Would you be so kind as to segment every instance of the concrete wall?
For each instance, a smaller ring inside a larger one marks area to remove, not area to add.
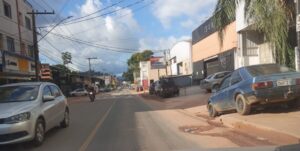
[[[237,41],[236,24],[237,23],[233,22],[227,26],[225,30],[224,40],[223,42],[223,46],[221,47],[218,35],[218,32],[215,32],[192,46],[192,61],[194,62],[202,60],[228,50],[230,50],[237,47]]]
[[[6,36],[8,36],[14,39],[15,45],[15,49],[16,54],[21,52],[18,25],[18,19],[16,7],[16,0],[5,0],[6,3],[10,4],[11,8],[12,19],[4,15],[4,5],[2,0],[0,2],[0,33],[2,34],[3,38],[4,50],[7,50]],[[19,12],[23,15],[19,17],[22,23],[21,28],[21,35],[22,41],[25,45],[25,50],[27,54],[28,49],[28,45],[33,45],[33,35],[32,30],[28,30],[25,26],[25,16],[27,16],[31,21],[31,27],[32,25],[32,20],[31,15],[28,15],[27,12],[31,12],[32,8],[22,0],[18,0],[19,10]]]

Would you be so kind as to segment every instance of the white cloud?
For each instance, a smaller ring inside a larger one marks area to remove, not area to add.
[[[174,19],[178,19],[178,17],[183,17],[188,19],[189,20],[184,20],[185,23],[181,23],[183,26],[188,27],[192,24],[192,20],[196,20],[201,16],[205,16],[210,15],[211,11],[216,3],[216,0],[187,0],[181,1],[183,0],[157,0],[154,5],[152,11],[154,15],[158,18],[165,28],[169,28],[173,20]]]
[[[189,36],[183,36],[179,37],[169,36],[170,37],[162,38],[150,38],[152,37],[144,38],[140,39],[139,44],[140,42],[140,50],[148,49],[153,50],[162,50],[169,49],[175,44],[180,41],[184,40],[188,40],[192,38]]]
[[[65,39],[56,36],[50,33],[45,39],[50,42],[58,48],[63,51],[68,51],[72,53],[73,60],[74,64],[69,66],[80,69],[82,71],[88,71],[88,62],[86,58],[91,57],[97,57],[99,60],[92,60],[92,69],[95,69],[97,71],[103,71],[117,74],[127,70],[127,66],[126,61],[131,54],[127,53],[120,53],[109,50],[106,46],[123,48],[132,48],[133,51],[139,49],[139,44],[138,40],[123,40],[129,37],[137,37],[140,27],[134,18],[131,9],[123,9],[116,14],[112,14],[108,16],[103,17],[99,17],[95,19],[75,24],[71,24],[66,26],[60,26],[53,30],[53,33],[63,34],[74,38],[79,39],[93,43],[97,43],[102,48],[97,48],[88,46],[81,44],[76,44],[76,42],[71,42]],[[100,0],[86,0],[84,4],[78,7],[70,13],[76,18],[88,14],[95,12],[97,10],[101,9],[103,5]],[[40,44],[42,45],[41,49],[46,48],[47,50],[54,50],[47,42],[42,40]],[[61,60],[59,52],[55,52],[53,51],[53,55],[57,56],[57,60]],[[120,18],[118,14],[129,14],[121,18]],[[110,9],[112,10],[120,9],[119,7],[115,7]],[[122,51],[130,51],[128,50],[119,50]],[[109,48],[112,49],[117,49],[115,48]]]

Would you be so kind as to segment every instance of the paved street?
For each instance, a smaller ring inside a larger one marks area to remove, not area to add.
[[[204,124],[202,122],[190,117],[184,113],[170,110],[154,110],[147,105],[140,97],[129,94],[127,90],[117,92],[106,95],[98,95],[96,100],[93,104],[85,97],[71,98],[70,105],[71,109],[71,123],[70,127],[66,129],[56,128],[47,133],[46,139],[44,143],[41,147],[35,148],[26,143],[6,146],[1,146],[0,150],[11,151],[73,151],[88,151],[109,150],[122,151],[126,150],[130,151],[137,150],[180,150],[210,148],[235,147],[242,146],[257,146],[274,145],[266,141],[262,141],[243,135],[236,133],[231,133],[229,137],[225,136],[211,136],[208,134],[204,136],[187,134],[179,130],[179,125],[183,126],[182,123],[195,125]],[[223,129],[218,128],[217,132]],[[218,144],[214,143],[217,140]],[[263,149],[269,149],[268,147]]]

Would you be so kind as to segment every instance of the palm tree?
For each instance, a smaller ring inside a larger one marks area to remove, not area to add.
[[[287,64],[294,63],[289,59],[293,59],[293,54],[294,52],[288,42],[289,28],[294,22],[295,14],[295,7],[294,0],[245,0],[245,18],[249,23],[250,19],[253,24],[254,29],[264,34],[266,39],[275,49],[275,56],[277,62],[281,64]],[[218,31],[220,40],[222,45],[224,31],[226,26],[235,19],[235,11],[236,7],[240,2],[242,0],[218,0],[215,10],[213,19],[215,26]]]

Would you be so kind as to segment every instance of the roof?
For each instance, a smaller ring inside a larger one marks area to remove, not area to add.
[[[0,87],[9,86],[26,86],[30,85],[33,86],[37,86],[43,84],[52,84],[54,83],[46,82],[19,82],[21,83],[16,83],[1,85]]]

